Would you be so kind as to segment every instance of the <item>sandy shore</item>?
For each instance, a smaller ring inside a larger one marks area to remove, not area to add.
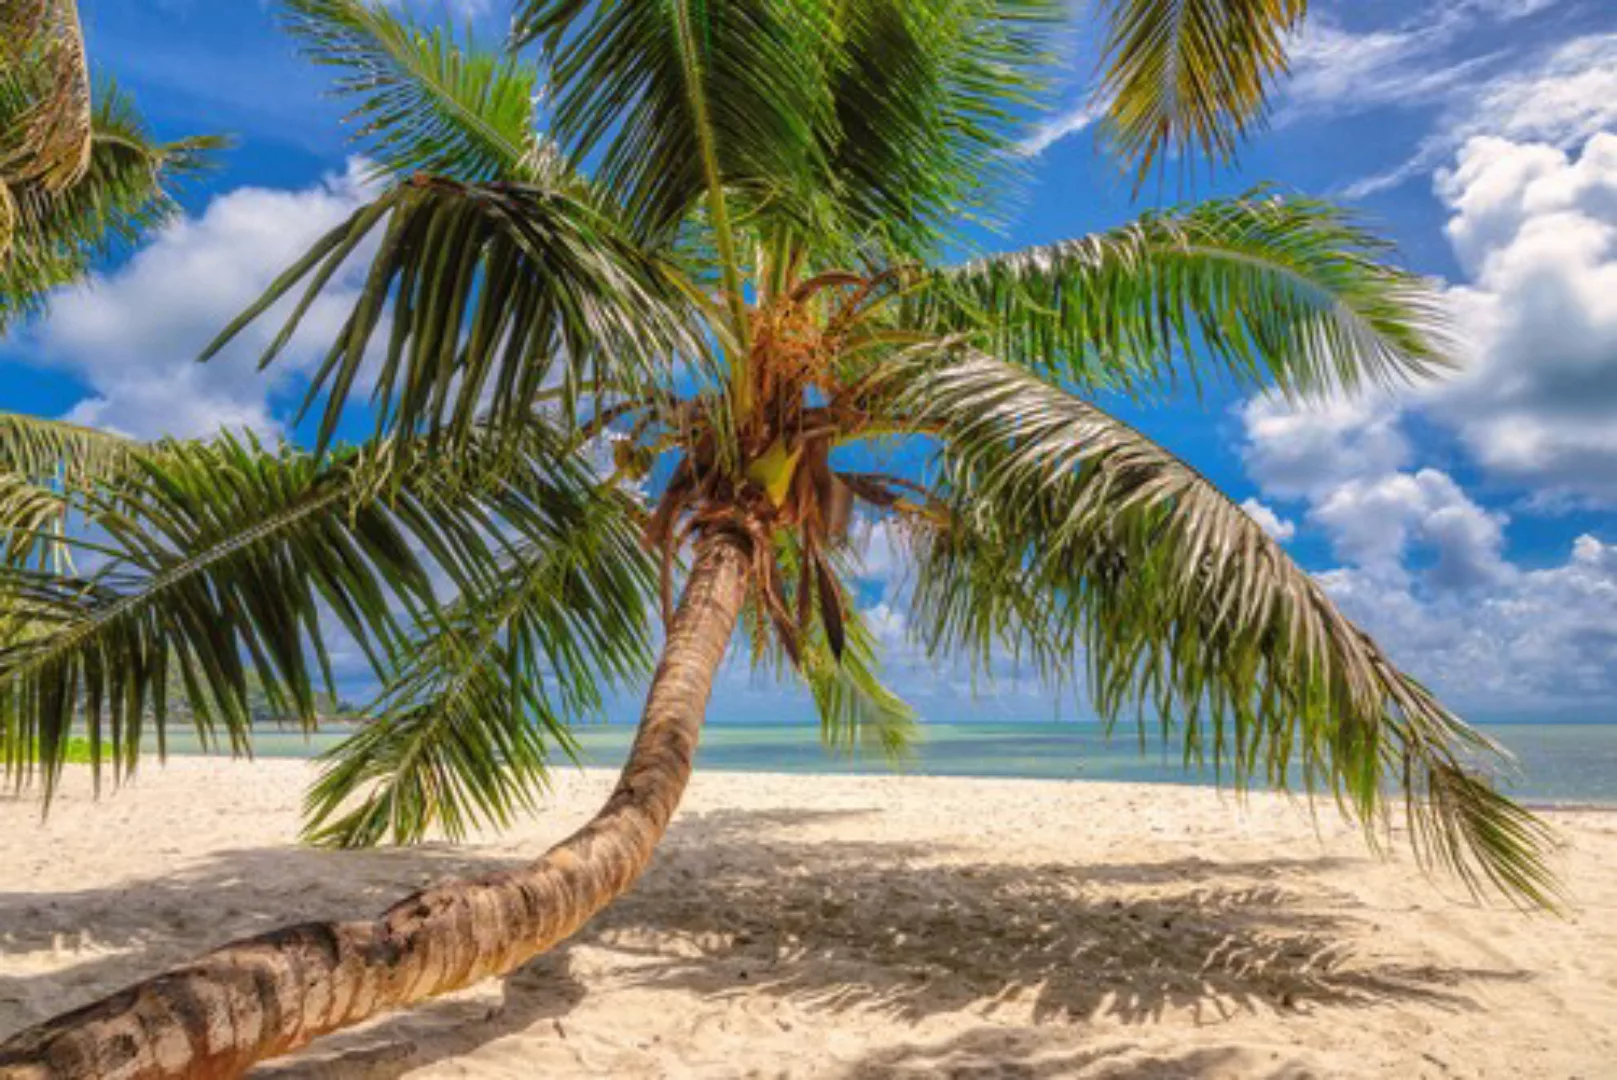
[[[1316,837],[1308,819],[1279,798],[1255,797],[1244,811],[1207,789],[1030,781],[772,776],[699,774],[658,863],[638,887],[567,946],[510,977],[326,1041],[259,1074],[278,1077],[787,1076],[1617,1078],[1617,813],[1557,814],[1569,846],[1564,868],[1578,907],[1567,921],[1478,908],[1422,878],[1409,863],[1370,860],[1355,835],[1327,820]],[[505,866],[564,834],[588,815],[611,784],[607,773],[562,774],[551,811],[511,832],[466,846],[335,855],[293,846],[306,764],[281,761],[234,765],[190,759],[144,773],[137,784],[94,804],[81,769],[43,827],[32,802],[0,798],[0,1036],[227,940],[295,920],[368,914],[430,880]]]

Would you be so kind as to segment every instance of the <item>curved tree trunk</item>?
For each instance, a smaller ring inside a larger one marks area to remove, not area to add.
[[[0,1047],[0,1080],[79,1078],[102,1080],[238,1076],[256,1062],[289,1052],[324,1034],[513,969],[562,940],[630,886],[648,864],[685,788],[712,684],[744,602],[746,558],[739,539],[719,534],[703,540],[649,694],[633,748],[612,796],[589,823],[524,869],[430,888],[398,902],[374,922],[300,924],[225,946],[190,964],[19,1034]]]

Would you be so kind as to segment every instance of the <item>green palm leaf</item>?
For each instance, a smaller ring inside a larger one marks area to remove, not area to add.
[[[936,534],[918,566],[914,619],[934,651],[964,650],[986,663],[989,648],[999,642],[1060,683],[1071,657],[1083,651],[1088,694],[1109,721],[1147,705],[1184,738],[1187,760],[1209,760],[1232,771],[1238,787],[1260,777],[1283,789],[1297,768],[1308,791],[1323,783],[1367,829],[1387,812],[1390,788],[1403,788],[1408,822],[1419,855],[1455,872],[1467,885],[1551,904],[1555,885],[1543,857],[1551,838],[1541,822],[1500,794],[1476,761],[1498,751],[1401,671],[1250,518],[1191,467],[1112,416],[1018,368],[976,353],[952,361],[921,364],[911,371],[906,401],[939,426],[949,459],[947,477],[956,501],[954,524]]]
[[[1168,156],[1200,151],[1215,160],[1229,159],[1251,127],[1263,119],[1274,81],[1286,71],[1286,41],[1306,14],[1308,0],[1107,0],[1105,11],[1107,26],[1102,90],[1110,139],[1124,156],[1137,162],[1139,182]]]
[[[87,168],[71,185],[56,191],[34,183],[11,184],[8,192],[14,220],[10,251],[0,259],[0,333],[44,310],[50,290],[82,279],[94,261],[119,244],[134,244],[170,220],[178,209],[168,185],[208,166],[211,154],[225,144],[221,138],[201,137],[164,144],[152,141],[126,95],[109,83],[97,96]],[[0,81],[0,126],[10,123],[27,105],[27,98]]]
[[[16,413],[0,412],[0,475],[12,475],[34,480],[51,480],[65,477],[70,484],[82,484],[111,476],[124,466],[130,454],[140,445],[122,436],[104,430]]]
[[[1050,59],[1047,51],[1054,24],[1063,14],[1062,4],[1041,0],[854,0],[835,6],[836,32],[827,38],[829,83],[836,125],[824,133],[829,174],[825,186],[845,227],[855,236],[881,236],[892,254],[913,258],[932,254],[945,230],[963,211],[979,207],[996,182],[1014,174],[1027,113],[1041,103]]]
[[[388,838],[399,843],[417,842],[435,825],[455,840],[483,821],[505,826],[519,809],[529,809],[545,782],[553,746],[574,754],[569,725],[602,709],[604,689],[650,674],[649,625],[656,589],[655,566],[640,542],[638,524],[621,495],[591,492],[580,476],[571,476],[567,483],[529,494],[542,519],[512,552],[496,580],[430,619],[376,701],[364,711],[371,717],[356,734],[325,755],[322,776],[309,794],[307,833],[317,843],[364,847]]]
[[[1440,295],[1421,279],[1386,263],[1386,247],[1338,208],[1312,200],[1259,193],[1144,216],[1127,226],[1085,238],[976,260],[923,277],[909,294],[904,322],[934,331],[969,334],[984,350],[1091,390],[1138,392],[1165,389],[1182,375],[1199,382],[1207,373],[1227,378],[1242,388],[1276,386],[1288,394],[1314,395],[1423,377],[1444,365],[1445,328]]]
[[[395,443],[320,459],[288,447],[271,453],[252,442],[224,437],[213,443],[168,443],[135,457],[114,479],[78,499],[95,536],[65,541],[98,557],[99,565],[88,574],[53,574],[17,567],[0,569],[0,757],[19,780],[41,765],[50,790],[72,725],[87,727],[97,768],[107,755],[120,771],[134,766],[148,722],[161,737],[171,714],[170,696],[182,696],[205,744],[222,729],[234,750],[247,749],[249,675],[256,675],[276,712],[314,722],[316,680],[332,690],[326,638],[338,626],[384,671],[405,640],[404,621],[433,607],[432,569],[464,591],[493,581],[502,537],[529,528],[538,515],[529,497],[554,458],[537,426],[519,444],[492,437],[451,458]]]
[[[801,678],[809,689],[819,718],[822,744],[829,750],[874,752],[897,764],[906,759],[920,733],[914,709],[882,681],[880,648],[851,591],[840,582],[848,577],[847,547],[841,544],[829,553],[837,567],[841,648],[832,649],[823,616],[823,598],[811,590],[807,609],[802,611],[793,640],[801,659],[795,666],[786,654],[779,635],[770,633],[771,616],[760,592],[751,597],[746,614],[753,627],[753,665],[768,666],[778,673],[790,672]],[[801,582],[801,550],[795,543],[777,544],[784,579]],[[793,594],[787,606],[795,607],[804,601]]]
[[[0,413],[0,558],[11,564],[68,565],[69,552],[64,539],[75,497],[92,490],[129,467],[131,457],[142,449],[139,444],[112,433],[65,422],[12,413]]]
[[[304,52],[317,63],[338,69],[337,90],[357,102],[348,119],[358,125],[354,137],[363,145],[366,155],[395,177],[420,171],[467,181],[532,179],[538,150],[536,109],[538,73],[530,66],[512,57],[464,48],[444,29],[426,29],[381,7],[358,0],[285,0],[285,25],[303,44]]]
[[[309,388],[305,412],[324,394],[326,402],[319,434],[322,449],[329,443],[352,393],[368,377],[378,433],[427,433],[463,442],[473,436],[485,416],[498,428],[515,431],[542,399],[559,397],[569,417],[582,395],[631,391],[668,375],[680,359],[703,351],[689,320],[688,305],[659,262],[628,241],[612,215],[561,174],[553,185],[469,184],[424,178],[398,185],[326,235],[206,348],[206,360],[304,281],[302,297],[262,357],[266,366],[286,347],[312,303],[361,244],[380,228],[382,236],[358,300]],[[386,357],[374,364],[370,345],[385,321]]]
[[[879,649],[866,620],[852,604],[847,604],[844,617],[845,643],[839,656],[833,656],[820,633],[811,633],[806,640],[801,675],[811,691],[820,720],[822,743],[832,749],[875,751],[894,763],[905,761],[920,733],[915,710],[882,681]]]
[[[801,216],[812,213],[805,200],[825,168],[819,133],[833,118],[823,67],[824,45],[831,29],[825,6],[803,0],[630,0],[603,6],[576,0],[523,0],[512,28],[516,44],[539,43],[550,71],[555,127],[561,140],[582,157],[600,148],[599,183],[628,207],[637,225],[648,235],[662,235],[674,228],[703,196],[708,196],[721,245],[730,243],[722,189],[737,192],[754,205],[779,200]]]

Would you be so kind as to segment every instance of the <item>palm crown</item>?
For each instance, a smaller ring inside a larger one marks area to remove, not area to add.
[[[333,627],[357,639],[385,682],[367,725],[330,755],[309,803],[314,837],[350,845],[503,821],[532,798],[571,723],[652,667],[655,612],[669,613],[684,552],[721,538],[744,554],[746,623],[757,655],[806,679],[831,739],[902,744],[910,710],[880,682],[875,644],[844,584],[853,522],[888,521],[912,552],[917,643],[937,660],[1018,658],[1055,684],[1081,687],[1106,719],[1154,713],[1192,759],[1215,761],[1236,780],[1324,788],[1371,832],[1400,787],[1417,850],[1468,880],[1540,902],[1551,896],[1542,826],[1500,794],[1472,759],[1495,750],[1392,662],[1258,526],[1192,467],[1106,410],[1105,403],[1214,380],[1307,396],[1418,377],[1445,362],[1435,296],[1344,212],[1320,202],[1265,191],[1146,215],[1119,230],[1034,249],[950,261],[951,228],[1015,178],[1019,142],[1040,101],[1059,4],[1030,0],[723,0],[521,3],[512,32],[541,62],[481,52],[358,0],[288,0],[287,25],[350,98],[381,192],[323,239],[212,345],[210,355],[271,310],[286,324],[262,359],[273,363],[314,298],[346,263],[367,262],[365,286],[308,389],[320,436],[312,452],[236,438],[143,446],[16,417],[0,433],[8,466],[0,499],[9,533],[0,675],[0,747],[12,772],[56,777],[71,724],[123,769],[181,701],[199,730],[245,749],[250,672],[282,710],[311,718]],[[1108,43],[1108,133],[1142,172],[1199,150],[1225,156],[1260,110],[1300,4],[1117,2]],[[853,446],[896,439],[925,450],[921,471],[852,469]],[[336,442],[358,411],[375,423],[362,445]]]
[[[93,92],[74,0],[17,0],[0,13],[0,335],[43,310],[50,290],[80,280],[95,261],[120,244],[134,243],[168,220],[176,209],[171,184],[204,166],[223,140],[202,136],[162,144],[151,137],[128,95],[109,82]]]

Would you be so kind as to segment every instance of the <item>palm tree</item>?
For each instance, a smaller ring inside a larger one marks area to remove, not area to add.
[[[1338,208],[1267,192],[1147,214],[1126,227],[1042,248],[949,261],[950,227],[1013,179],[1063,5],[1032,0],[525,0],[513,36],[542,62],[479,53],[358,0],[288,0],[288,25],[349,96],[382,190],[319,243],[214,342],[210,355],[272,309],[285,325],[262,359],[274,363],[313,300],[350,259],[368,265],[364,288],[308,388],[317,447],[271,449],[241,438],[124,448],[91,482],[48,493],[87,522],[66,539],[14,527],[0,650],[0,743],[11,771],[54,785],[71,724],[122,772],[180,697],[202,733],[245,749],[249,671],[281,710],[309,718],[335,627],[361,642],[385,685],[361,731],[330,753],[308,802],[310,838],[350,846],[502,823],[530,805],[572,723],[650,672],[644,716],[617,788],[592,822],[522,870],[427,889],[370,921],[301,924],[238,943],[17,1036],[0,1048],[0,1076],[230,1076],[325,1033],[511,969],[566,937],[636,880],[680,802],[715,674],[739,626],[758,659],[803,677],[831,740],[903,745],[910,710],[881,683],[874,642],[844,582],[854,534],[878,520],[906,539],[915,563],[914,626],[928,655],[986,667],[1010,655],[1064,689],[1082,689],[1106,719],[1154,713],[1191,759],[1218,762],[1236,780],[1326,792],[1377,842],[1400,809],[1421,858],[1530,905],[1553,902],[1543,825],[1497,792],[1477,758],[1496,749],[1404,674],[1254,522],[1189,465],[1108,411],[1108,402],[1158,398],[1186,379],[1310,396],[1421,376],[1445,361],[1435,296]],[[1113,0],[1105,96],[1113,142],[1143,175],[1169,157],[1224,156],[1261,111],[1301,0]],[[861,448],[897,441],[928,456],[919,472],[876,469]],[[96,551],[93,571],[53,572],[37,561],[46,540]]]
[[[134,246],[178,214],[172,186],[207,166],[211,153],[226,144],[220,137],[194,137],[163,144],[152,139],[131,98],[109,82],[94,95],[76,5],[72,0],[17,0],[0,13],[0,337],[46,309],[51,291],[83,280],[95,262],[119,246]],[[6,448],[0,479],[0,514],[9,530],[4,549],[20,555],[19,542],[65,566],[72,552],[58,540],[67,523],[58,490],[89,485],[123,461],[130,444],[115,435],[61,422],[0,411],[0,441]]]
[[[0,14],[0,335],[44,309],[50,290],[81,280],[95,261],[117,246],[134,244],[170,219],[177,209],[169,189],[171,183],[199,170],[223,140],[201,136],[168,143],[154,142],[128,95],[109,82],[93,94],[74,0],[14,0]]]

